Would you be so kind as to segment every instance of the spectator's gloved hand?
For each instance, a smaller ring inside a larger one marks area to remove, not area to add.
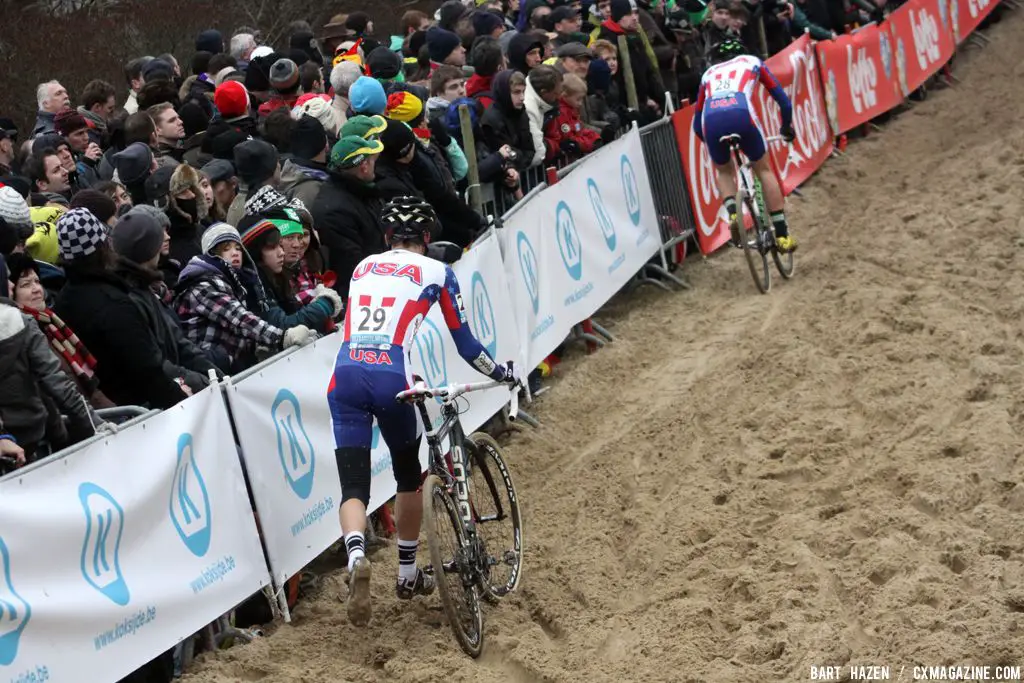
[[[283,348],[286,349],[292,346],[303,346],[315,340],[316,336],[311,329],[303,325],[299,325],[285,331],[283,341]]]
[[[796,133],[791,124],[789,125],[783,125],[780,130],[780,134],[787,143],[792,143],[796,138]]]
[[[568,155],[579,155],[581,151],[577,142],[570,139],[562,139],[559,143],[559,147],[562,152]]]
[[[112,435],[116,434],[118,431],[117,425],[111,422],[103,421],[94,426],[97,434]]]
[[[318,284],[314,291],[314,296],[318,299],[323,298],[330,302],[332,309],[331,317],[336,318],[340,315],[343,309],[343,304],[340,295],[332,289],[322,284]]]
[[[463,252],[462,248],[451,242],[440,241],[430,243],[427,247],[427,257],[449,264],[457,262],[461,257]]]
[[[606,144],[614,140],[616,135],[616,130],[613,126],[609,125],[604,127],[601,131],[601,141]]]
[[[444,122],[444,117],[439,117],[429,122],[428,126],[431,132],[432,137],[442,149],[447,148],[452,139]]]

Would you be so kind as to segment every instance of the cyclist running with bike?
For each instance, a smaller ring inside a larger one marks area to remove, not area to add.
[[[705,142],[716,171],[716,182],[729,217],[731,235],[734,245],[740,245],[740,235],[735,198],[737,187],[730,159],[730,147],[720,138],[731,135],[739,135],[741,151],[748,157],[761,183],[776,235],[776,244],[779,252],[792,252],[797,246],[795,239],[790,235],[784,212],[784,196],[772,170],[764,139],[753,118],[753,94],[758,83],[768,89],[780,108],[782,120],[781,135],[788,143],[796,139],[792,125],[792,106],[783,88],[761,60],[749,54],[739,39],[727,37],[710,50],[712,65],[704,74],[700,85],[693,124],[694,133]]]
[[[370,564],[365,555],[366,510],[370,499],[372,421],[376,416],[382,437],[389,448],[397,486],[396,519],[398,536],[399,574],[396,588],[397,598],[404,600],[434,592],[434,579],[415,565],[422,513],[421,480],[419,421],[413,405],[396,403],[396,394],[411,387],[409,353],[418,328],[432,306],[437,303],[462,358],[480,372],[495,380],[516,384],[512,362],[497,365],[470,330],[464,312],[458,283],[450,266],[424,256],[432,233],[438,229],[438,220],[431,205],[416,197],[397,197],[385,205],[381,217],[393,250],[365,258],[353,271],[344,325],[344,338],[327,392],[336,442],[336,453],[342,485],[341,524],[348,556],[349,581],[348,616],[353,624],[364,625],[370,621]]]

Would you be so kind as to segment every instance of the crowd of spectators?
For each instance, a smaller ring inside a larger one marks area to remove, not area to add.
[[[418,194],[436,208],[442,228],[433,255],[453,261],[490,223],[466,201],[469,163],[458,109],[468,106],[479,178],[514,202],[536,169],[577,159],[607,143],[633,121],[648,122],[662,116],[668,102],[691,98],[706,65],[705,54],[727,33],[739,34],[754,54],[780,49],[805,31],[826,40],[881,11],[868,0],[572,0],[447,0],[434,15],[406,11],[398,36],[376,36],[372,18],[363,12],[337,16],[317,34],[301,20],[293,24],[285,46],[262,45],[255,28],[240,28],[228,37],[211,28],[198,35],[190,60],[182,65],[171,54],[138,57],[125,65],[126,98],[111,84],[94,79],[75,97],[56,79],[37,88],[38,116],[31,131],[20,132],[10,119],[0,118],[0,297],[0,449],[21,464],[86,437],[104,424],[91,409],[123,405],[167,408],[206,385],[209,373],[237,373],[269,355],[332,330],[342,314],[350,275],[362,257],[387,249],[378,210],[389,197]]]

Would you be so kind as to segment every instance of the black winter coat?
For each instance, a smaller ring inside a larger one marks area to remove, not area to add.
[[[193,392],[198,392],[209,384],[208,371],[217,367],[198,347],[185,337],[175,314],[158,299],[152,288],[154,284],[163,281],[160,273],[143,267],[129,260],[120,258],[115,273],[126,281],[131,287],[129,295],[145,318],[163,355],[163,366],[165,374],[169,379],[182,378]]]
[[[376,184],[368,184],[341,173],[331,173],[318,194],[310,210],[325,252],[327,267],[333,270],[338,278],[335,287],[343,301],[347,300],[349,283],[356,266],[367,256],[384,252],[388,249],[380,221],[380,215],[383,204]]]
[[[639,34],[626,34],[610,21],[606,21],[602,24],[597,38],[606,40],[617,46],[617,40],[620,35],[627,35],[627,45],[633,73],[638,103],[641,109],[645,109],[647,100],[651,99],[660,104],[663,99],[663,94],[656,91],[661,78],[651,64],[644,46],[643,40]],[[623,101],[627,101],[627,91],[625,82],[623,61],[620,57],[619,62],[620,66],[613,79],[617,85]]]
[[[72,265],[67,268],[67,284],[57,297],[54,310],[71,327],[97,360],[96,374],[102,391],[118,405],[137,405],[165,409],[187,398],[179,386],[167,376],[164,370],[165,358],[156,335],[131,295],[133,287],[122,278],[111,272],[82,272]]]

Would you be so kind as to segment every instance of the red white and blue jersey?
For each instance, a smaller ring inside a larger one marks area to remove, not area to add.
[[[337,364],[356,364],[377,369],[406,372],[413,340],[424,318],[435,303],[441,307],[444,319],[461,356],[477,370],[495,379],[502,379],[504,374],[473,334],[467,321],[457,280],[451,268],[444,263],[410,251],[396,249],[364,258],[355,269],[351,280],[344,324],[344,339]]]
[[[699,89],[693,125],[694,132],[702,139],[707,118],[719,111],[742,109],[750,112],[754,89],[759,84],[767,88],[780,107],[783,125],[791,125],[792,107],[788,97],[778,81],[760,59],[745,54],[723,63],[710,67],[703,75]]]

